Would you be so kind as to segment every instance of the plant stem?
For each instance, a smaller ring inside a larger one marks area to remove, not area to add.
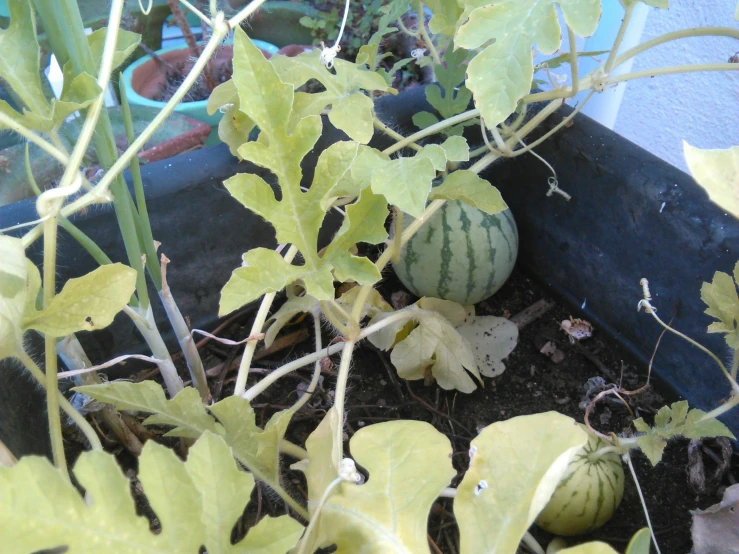
[[[160,266],[157,262],[157,257],[148,212],[138,156],[138,152],[132,158],[129,166],[133,183],[137,210],[141,224],[144,252],[146,256],[146,267],[157,291],[162,291],[162,280]],[[124,126],[128,143],[131,144],[135,139],[134,135],[133,122],[127,96],[126,88],[121,80],[119,88]]]
[[[162,287],[159,293],[160,298],[184,356],[190,373],[191,378],[204,402],[210,402],[212,398],[201,358],[191,332],[171,292],[166,276],[166,267],[170,260],[162,253],[161,275],[162,279]]]
[[[418,26],[418,31],[422,39],[429,49],[436,65],[442,65],[442,61],[435,46],[431,37],[430,37],[425,25],[425,15],[422,1],[419,0],[417,8]]]
[[[337,353],[343,351],[348,341],[331,344],[321,350],[294,360],[274,370],[264,378],[245,392],[242,397],[250,401],[262,393],[271,385],[284,376],[296,370]],[[364,328],[359,334],[354,342],[358,342],[385,327],[395,322],[417,318],[423,315],[423,311],[418,311],[400,310],[385,318],[371,325]]]
[[[383,123],[375,114],[374,116],[373,123],[374,127],[387,135],[397,141],[404,140],[405,137],[399,133],[395,131],[388,126]],[[422,150],[422,147],[414,143],[412,143],[407,146],[417,151]]]
[[[527,531],[522,538],[522,542],[532,551],[536,554],[546,554],[545,551],[535,538]]]
[[[739,369],[739,349],[735,349],[733,355],[732,363],[731,368],[731,376],[734,381],[737,381],[737,373]]]
[[[47,334],[44,338],[45,344],[45,375],[47,410],[50,438],[54,462],[56,466],[69,481],[69,476],[66,463],[59,410],[57,370],[56,338]],[[55,295],[56,250],[57,242],[57,217],[51,217],[44,222],[44,254],[43,277],[43,296],[44,308],[48,308]]]
[[[477,109],[472,109],[452,117],[439,122],[415,133],[399,141],[399,142],[383,151],[384,154],[389,155],[426,137],[437,133],[444,129],[479,116],[481,112]]]
[[[343,480],[341,477],[338,477],[330,482],[323,493],[318,503],[313,511],[313,517],[311,517],[308,525],[299,543],[297,554],[305,554],[311,534],[319,518],[320,512],[332,492]]]
[[[337,382],[335,388],[334,407],[337,411],[337,417],[338,423],[334,440],[336,445],[343,445],[344,426],[344,409],[347,383],[355,341],[349,340],[344,343],[344,347],[338,372]],[[333,463],[335,468],[339,469],[343,453],[343,446],[333,449],[334,455]],[[355,308],[359,303],[355,302]]]
[[[625,460],[630,471],[638,492],[648,526],[649,528],[653,543],[658,554],[661,554],[651,522],[645,500],[629,453],[624,454]]]
[[[308,459],[309,455],[306,450],[286,440],[281,440],[279,447],[280,452],[293,457],[299,460]]]
[[[94,450],[102,450],[102,445],[96,432],[89,423],[64,397],[56,385],[51,389],[56,391],[60,407],[81,430]],[[34,361],[24,350],[15,355],[21,363],[26,367],[31,374],[41,386],[48,390],[46,376]]]
[[[724,36],[739,39],[739,29],[724,27],[701,27],[699,28],[693,28],[667,33],[640,44],[628,50],[616,58],[613,67],[616,67],[641,53],[654,47],[665,43],[683,38],[706,36]]]
[[[252,0],[249,5],[234,16],[229,20],[228,19],[228,24],[231,29],[233,29],[241,23],[245,19],[258,9],[266,0]]]
[[[571,80],[572,84],[571,91],[572,96],[578,95],[579,90],[579,73],[577,49],[576,38],[574,33],[568,24],[567,28],[570,52]]]
[[[204,23],[209,26],[213,26],[212,25],[211,19],[204,14],[191,3],[187,0],[179,0],[180,3],[186,6],[188,10],[194,14]]]
[[[735,395],[739,393],[739,385],[727,370],[726,368],[719,358],[711,351],[696,341],[684,334],[680,332],[663,322],[656,313],[656,311],[653,307],[649,306],[646,311],[650,315],[665,329],[682,338],[696,347],[711,357],[718,365],[729,381]]]
[[[29,141],[35,144],[60,163],[65,165],[68,161],[68,157],[46,140],[27,128],[23,125],[0,110],[0,127],[8,129],[17,133]]]
[[[627,29],[630,23],[633,11],[637,4],[637,2],[628,2],[625,9],[624,17],[618,31],[614,44],[613,44],[604,67],[605,74],[609,74],[614,65],[618,51],[623,41]]]
[[[710,419],[715,419],[739,405],[739,396],[735,392],[730,399],[720,406],[706,413],[701,417],[699,421],[704,421]]]
[[[197,79],[202,69],[228,32],[228,28],[225,22],[221,20],[222,25],[216,25],[212,36],[202,53],[185,79],[166,105],[148,125],[139,136],[114,163],[95,187],[83,196],[71,202],[63,208],[61,214],[66,217],[80,210],[105,198],[109,187],[137,153],[160,127],[184,97],[187,92]],[[23,243],[26,247],[36,239],[40,234],[37,229],[26,234],[23,238]],[[264,0],[254,0],[250,6],[257,2],[261,4]]]
[[[645,70],[638,71],[616,76],[609,79],[609,83],[616,83],[641,78],[663,75],[710,71],[726,71],[739,70],[739,64],[733,63],[711,63],[709,64],[690,64]]]
[[[249,341],[246,345],[239,367],[235,386],[234,395],[244,396],[247,380],[252,359],[258,343],[258,341]],[[273,301],[277,293],[269,293],[264,295],[250,332],[251,337],[261,332],[270,310]],[[285,261],[289,263],[293,260],[298,251],[294,245],[291,245],[284,257]]]

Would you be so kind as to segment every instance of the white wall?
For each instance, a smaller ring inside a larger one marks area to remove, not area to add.
[[[739,144],[739,71],[725,72],[697,73],[673,76],[663,76],[629,82],[617,113],[614,129],[620,134],[676,166],[687,171],[682,154],[682,139],[700,148],[725,148]],[[737,7],[737,0],[671,0],[669,10],[649,9],[641,40],[645,41],[667,32],[693,27],[712,26],[739,27],[733,16]],[[728,38],[709,38],[699,37],[674,41],[643,53],[634,62],[631,71],[681,64],[716,63],[727,62],[729,57],[739,50],[739,40]]]

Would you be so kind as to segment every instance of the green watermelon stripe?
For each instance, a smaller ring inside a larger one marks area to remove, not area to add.
[[[415,294],[417,294],[417,290],[414,282],[412,267],[418,260],[418,256],[414,250],[413,246],[414,242],[413,238],[406,243],[405,256],[404,255],[405,266],[405,270],[407,281],[406,286]]]
[[[481,227],[485,230],[488,242],[488,246],[490,257],[491,270],[488,279],[486,287],[489,291],[491,289],[495,280],[495,259],[497,251],[493,244],[493,239],[490,232],[493,225],[493,217],[484,217],[481,223]]]
[[[509,260],[512,261],[517,253],[519,245],[519,239],[517,229],[511,213],[507,210],[502,212],[502,214],[505,218],[511,228],[514,237],[515,243],[515,249],[509,249]]]
[[[508,247],[509,251],[509,260],[513,260],[513,253],[514,251],[506,233],[503,230],[502,224],[500,218],[492,216],[488,216],[488,218],[497,229],[505,241]]]
[[[452,230],[447,218],[447,212],[448,202],[441,207],[442,225],[442,231],[443,241],[440,255],[441,259],[439,281],[437,287],[436,298],[445,298],[449,290],[449,283],[451,280],[451,276],[450,272],[452,259],[452,253],[450,237],[450,233]]]
[[[473,291],[475,285],[475,281],[474,277],[477,267],[475,259],[475,254],[472,242],[472,237],[470,233],[471,227],[471,221],[464,210],[460,210],[460,218],[462,231],[465,233],[468,264],[467,279],[467,283],[465,303],[467,303]]]

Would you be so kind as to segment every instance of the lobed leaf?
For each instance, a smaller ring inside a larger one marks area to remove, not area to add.
[[[561,42],[561,32],[555,5],[559,5],[568,26],[579,36],[589,36],[594,32],[601,14],[601,0],[502,0],[491,3],[486,0],[466,0],[464,4],[465,10],[458,23],[459,27],[455,36],[455,46],[470,49],[484,48],[468,65],[466,85],[473,93],[476,104],[489,128],[503,122],[514,111],[519,100],[530,91],[533,74],[533,59],[532,48],[535,44],[541,53],[550,54],[559,49]]]
[[[450,460],[452,449],[448,439],[427,423],[415,421],[392,421],[362,428],[350,439],[350,449],[353,457],[369,474],[369,480],[361,485],[341,483],[323,506],[305,552],[313,552],[318,548],[335,544],[337,554],[362,552],[366,554],[421,554],[430,553],[427,538],[427,524],[429,510],[443,488],[448,485],[455,473]],[[323,459],[324,470],[328,457],[323,443],[319,452],[313,448],[308,467]],[[327,478],[319,479],[314,477],[309,480],[309,496],[314,499],[321,494],[310,490],[311,481],[325,488]]]
[[[348,216],[332,244],[322,257],[318,251],[318,233],[330,203],[326,196],[348,175],[353,164],[367,148],[353,142],[339,142],[326,149],[319,157],[312,186],[305,193],[301,188],[301,160],[313,147],[321,131],[321,119],[304,111],[295,93],[292,85],[281,80],[273,64],[265,58],[244,33],[238,31],[235,40],[233,85],[239,98],[239,110],[260,129],[259,140],[242,144],[238,149],[239,156],[272,171],[278,179],[281,196],[279,201],[270,186],[257,175],[237,175],[226,182],[228,191],[248,208],[270,222],[275,228],[278,242],[295,244],[305,263],[298,267],[287,263],[274,252],[258,249],[244,255],[245,266],[236,270],[222,292],[220,314],[228,313],[268,292],[274,292],[297,280],[302,281],[308,294],[319,300],[333,299],[334,271],[337,278],[373,285],[380,277],[379,272],[368,259],[355,256],[350,252],[357,241],[381,242],[385,240],[384,222],[388,211],[383,199],[377,195],[357,193],[359,200],[347,209]],[[282,59],[275,56],[275,64],[285,72],[284,78],[299,82],[312,72],[313,62],[305,58]],[[359,86],[373,75],[363,70],[358,77],[354,69],[343,66],[335,78]],[[214,105],[232,97],[233,91],[224,85]],[[340,86],[331,80],[333,88]]]
[[[395,159],[372,173],[371,182],[372,191],[385,197],[389,203],[416,218],[420,217],[424,212],[428,196],[431,190],[433,180],[436,176],[436,171],[431,160],[422,156]]]
[[[328,116],[329,120],[334,126],[343,131],[353,140],[365,144],[373,137],[373,100],[361,91],[388,91],[388,84],[380,75],[361,66],[338,58],[334,60],[333,73],[326,68],[320,60],[320,52],[317,48],[294,57],[274,56],[271,61],[281,80],[297,88],[312,79],[318,80],[325,88],[323,92],[311,93],[297,92],[294,100],[298,108],[293,117],[298,121],[304,117],[321,114],[327,106],[332,106]]]
[[[267,518],[250,530],[246,539],[235,545],[230,544],[231,531],[249,499],[254,482],[252,477],[238,470],[229,449],[221,438],[207,432],[191,449],[187,462],[181,462],[173,452],[151,441],[147,442],[139,459],[139,476],[145,494],[161,526],[161,532],[153,534],[146,519],[137,515],[128,480],[122,473],[113,456],[100,451],[84,452],[74,467],[74,475],[86,492],[86,502],[72,484],[44,458],[34,456],[24,457],[14,468],[0,468],[0,498],[5,506],[14,508],[0,511],[0,539],[7,553],[21,553],[61,549],[77,553],[119,552],[144,553],[198,552],[204,546],[210,554],[242,553],[281,554],[296,543],[303,527],[287,516],[275,519]]]
[[[473,347],[476,365],[482,375],[492,378],[499,376],[505,371],[504,359],[514,350],[518,342],[518,326],[506,318],[491,316],[475,316],[473,311],[462,324],[456,327],[459,334],[466,339]]]
[[[628,544],[625,554],[650,554],[651,540],[651,535],[648,527],[645,527],[636,532]]]
[[[144,425],[167,425],[175,428],[166,435],[196,438],[207,432],[221,436],[233,450],[235,457],[260,479],[270,484],[279,484],[279,444],[283,437],[291,416],[289,411],[278,412],[272,417],[263,430],[256,425],[254,412],[249,402],[239,397],[231,396],[207,408],[203,404],[196,390],[190,387],[184,389],[171,400],[166,400],[162,386],[149,380],[138,383],[117,381],[105,384],[81,386],[74,389],[99,401],[112,405],[119,410],[133,410],[153,414],[144,421]]]
[[[498,189],[472,171],[466,170],[458,170],[448,175],[440,186],[434,188],[429,195],[429,199],[461,200],[489,214],[499,213],[507,208]]]
[[[37,330],[49,336],[61,337],[83,330],[90,331],[107,327],[128,302],[135,290],[136,282],[136,271],[119,263],[103,265],[82,277],[69,280],[62,289],[42,311],[29,313],[24,317],[23,324],[24,328]]]
[[[637,439],[637,443],[653,465],[657,464],[661,459],[668,440],[679,435],[693,439],[724,436],[734,439],[734,435],[725,425],[716,419],[712,418],[703,419],[706,413],[698,409],[689,409],[688,401],[678,401],[669,406],[663,406],[655,416],[654,423],[651,427],[641,418],[634,421],[635,428],[642,434]]]
[[[521,416],[487,426],[471,443],[470,466],[457,490],[454,506],[454,513],[459,526],[461,552],[493,552],[500,554],[515,554],[524,534],[547,503],[577,450],[587,442],[587,435],[573,419],[555,412]]]
[[[582,544],[573,547],[564,549],[558,552],[558,554],[617,554],[619,553],[606,543],[602,542],[590,542]]]
[[[739,297],[736,290],[735,279],[739,278],[739,261],[734,268],[734,277],[722,272],[716,272],[711,283],[703,283],[701,290],[701,298],[708,307],[704,313],[720,320],[711,324],[708,328],[708,333],[726,333],[725,341],[733,349],[739,348],[739,331],[736,326],[739,319]]]

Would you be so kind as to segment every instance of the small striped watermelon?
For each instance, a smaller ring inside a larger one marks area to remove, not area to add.
[[[589,440],[571,461],[564,475],[547,505],[539,515],[537,524],[545,530],[554,534],[568,536],[584,534],[600,527],[610,519],[621,502],[624,490],[624,472],[619,453],[611,452],[595,457],[594,452],[609,445],[598,437],[590,435]]]
[[[462,201],[447,201],[403,247],[399,262],[394,265],[394,270],[401,281],[411,292],[420,297],[426,296],[449,300],[462,304],[474,304],[489,297],[499,289],[511,274],[518,253],[518,234],[515,222],[509,209],[494,215],[490,215]],[[407,214],[404,218],[404,229],[412,219]]]

